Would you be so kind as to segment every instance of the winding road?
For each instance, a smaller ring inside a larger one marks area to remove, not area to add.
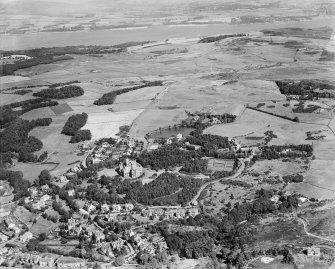
[[[334,243],[335,243],[335,240],[334,240],[324,237],[313,234],[309,232],[308,233],[307,226],[307,222],[302,218],[297,216],[297,219],[303,224],[304,232],[309,236],[317,238],[322,240],[327,241]]]
[[[218,182],[223,179],[226,180],[233,179],[237,177],[241,174],[245,167],[245,162],[240,160],[241,165],[240,166],[237,172],[233,175],[228,177],[222,178],[212,181],[206,183],[200,188],[198,192],[195,196],[190,202],[190,204],[192,204],[197,200],[204,189],[211,184],[217,183]]]

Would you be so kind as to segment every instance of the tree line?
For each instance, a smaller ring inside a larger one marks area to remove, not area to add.
[[[53,88],[53,87],[46,89],[44,89],[40,91],[33,94],[33,96],[41,97],[45,98],[58,99],[63,99],[80,96],[84,94],[84,90],[79,86],[73,85],[67,85],[69,86],[64,86],[60,88]]]
[[[276,83],[281,93],[287,95],[299,95],[301,100],[302,99],[313,99],[313,97],[320,98],[329,98],[334,97],[334,94],[327,91],[327,90],[331,90],[331,91],[335,90],[335,85],[323,82],[324,81],[314,80],[303,80],[298,82],[290,81],[276,81]]]
[[[12,121],[18,118],[18,116],[22,115],[25,113],[38,108],[50,106],[57,106],[59,102],[55,101],[50,100],[52,99],[41,98],[37,98],[35,99],[31,99],[23,101],[12,103],[8,105],[2,106],[0,108],[0,127],[5,127]],[[22,108],[19,110],[12,110],[16,108]]]
[[[231,34],[229,35],[222,35],[210,37],[206,37],[199,40],[198,43],[211,43],[219,41],[227,38],[236,37],[242,37],[247,35],[245,34]]]
[[[128,92],[143,88],[147,87],[162,86],[164,82],[160,81],[148,81],[141,85],[125,88],[121,89],[111,92],[105,94],[104,93],[102,97],[94,101],[94,105],[98,105],[99,106],[104,105],[113,104],[117,96]]]

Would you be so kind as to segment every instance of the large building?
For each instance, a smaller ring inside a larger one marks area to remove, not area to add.
[[[142,168],[143,167],[134,160],[129,160],[128,158],[124,161],[126,162],[121,162],[119,166],[119,170],[122,176],[126,177],[135,178],[136,178],[142,175],[143,171]]]

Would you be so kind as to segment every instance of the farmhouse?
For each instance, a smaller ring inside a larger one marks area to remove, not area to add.
[[[314,247],[310,247],[308,248],[307,249],[307,256],[310,257],[320,257],[321,254],[320,249],[321,248]]]

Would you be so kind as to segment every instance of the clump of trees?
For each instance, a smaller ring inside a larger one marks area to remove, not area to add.
[[[185,162],[184,166],[182,167],[180,171],[190,173],[202,173],[206,172],[207,168],[208,161],[204,159],[195,159]]]
[[[81,141],[90,140],[92,136],[90,130],[79,130],[86,124],[88,116],[87,114],[83,112],[83,113],[70,116],[65,124],[61,133],[67,135],[72,136],[70,140],[70,143],[76,143]]]
[[[308,105],[310,106],[305,107],[303,102],[304,101],[300,102],[298,106],[292,109],[292,112],[297,113],[312,113],[321,108],[319,107],[321,106],[312,105]]]
[[[219,148],[229,148],[230,144],[228,137],[223,137],[218,135],[204,134],[200,134],[202,135],[188,136],[185,141],[191,143],[189,144],[199,145],[203,147],[207,145],[210,145]]]
[[[66,135],[73,136],[74,136],[76,132],[86,124],[88,116],[87,114],[83,112],[83,113],[70,116],[65,124],[61,133]]]
[[[60,88],[53,88],[53,87],[46,89],[44,89],[40,91],[33,94],[33,96],[41,97],[45,98],[58,99],[63,99],[80,96],[84,94],[84,90],[79,86],[72,85],[68,85]]]
[[[90,130],[79,130],[75,132],[74,136],[71,137],[70,142],[71,143],[76,143],[87,140],[91,140],[92,136]]]
[[[284,182],[289,183],[295,183],[302,182],[303,180],[303,176],[299,174],[295,174],[297,175],[287,175],[282,177],[284,181]]]
[[[162,86],[164,82],[160,81],[148,81],[150,82],[145,82],[144,84],[132,87],[126,88],[125,88],[111,92],[105,94],[100,98],[99,99],[94,101],[94,105],[98,105],[99,106],[104,105],[113,104],[117,96],[128,92],[143,88],[148,87],[158,86]]]
[[[253,158],[253,160],[264,159],[272,160],[273,159],[278,159],[286,157],[311,157],[313,153],[313,146],[309,144],[302,144],[298,145],[281,145],[263,146],[261,149],[261,153]]]

